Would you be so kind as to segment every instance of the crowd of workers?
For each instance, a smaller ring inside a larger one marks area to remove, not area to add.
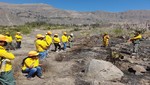
[[[47,35],[38,34],[36,35],[36,39],[34,43],[35,43],[36,50],[30,51],[29,52],[27,57],[23,59],[22,64],[22,73],[27,73],[27,79],[31,80],[33,76],[36,76],[40,78],[43,78],[42,73],[42,68],[39,66],[41,65],[40,62],[41,61],[45,59],[50,51],[52,50],[51,48],[52,44],[54,44],[55,50],[53,51],[58,52],[61,50],[63,50],[65,51],[67,47],[67,42],[70,48],[72,47],[73,39],[73,34],[67,35],[66,31],[65,33],[64,31],[63,34],[61,38],[59,38],[58,34],[54,34],[54,36],[52,36],[52,32],[50,31],[49,31],[45,34]],[[16,44],[14,45],[12,36],[11,36],[9,32],[6,32],[4,35],[0,34],[0,85],[15,85],[15,82],[12,71],[12,67],[11,60],[12,60],[16,57],[11,53],[10,54],[9,50],[13,50],[20,49],[21,47],[22,36],[20,32],[17,32],[15,36],[15,38]],[[63,47],[61,47],[61,42],[63,45]]]
[[[43,60],[47,57],[49,51],[50,52],[52,50],[51,47],[53,43],[55,48],[54,51],[56,52],[60,52],[58,51],[63,50],[65,51],[67,47],[67,43],[71,49],[72,45],[73,45],[73,34],[67,35],[66,31],[65,33],[64,31],[63,34],[60,39],[58,35],[59,34],[54,34],[54,36],[52,36],[52,32],[50,31],[49,31],[45,34],[47,35],[38,34],[36,35],[36,39],[34,43],[35,43],[36,50],[34,51],[29,51],[28,55],[29,56],[24,59],[23,58],[22,67],[22,73],[27,73],[27,79],[31,80],[33,76],[36,76],[40,78],[43,78],[42,74],[42,70],[41,65],[39,62]],[[12,69],[11,59],[12,60],[16,57],[11,53],[5,50],[11,48],[13,50],[22,48],[21,47],[21,43],[22,37],[20,32],[17,32],[15,36],[16,44],[16,46],[15,47],[12,43],[12,36],[11,36],[8,31],[5,35],[0,34],[0,85],[15,85],[15,80],[13,76]],[[133,44],[134,45],[133,50],[134,53],[137,53],[138,51],[140,39],[143,37],[141,35],[138,31],[133,38],[129,39]],[[109,34],[105,33],[104,34],[102,38],[103,38],[103,45],[104,47],[108,47],[109,45],[109,41],[110,37]],[[62,49],[61,44],[62,42],[63,47]],[[6,49],[5,48],[6,46]]]

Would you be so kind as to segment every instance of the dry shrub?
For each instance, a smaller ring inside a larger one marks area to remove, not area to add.
[[[41,61],[40,62],[41,65],[42,63],[41,68],[42,66],[42,70],[44,73],[49,72],[50,72],[51,68],[51,65],[49,61],[45,60]]]
[[[66,57],[61,54],[58,55],[57,56],[56,55],[55,60],[59,62],[64,61],[62,60]]]
[[[14,75],[15,79],[19,79],[19,75],[20,77],[22,75],[21,68],[21,63],[23,59],[24,58],[16,58],[13,63],[13,67]]]

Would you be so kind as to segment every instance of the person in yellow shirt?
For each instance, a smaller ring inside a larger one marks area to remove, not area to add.
[[[74,39],[73,34],[72,32],[68,37],[69,47],[70,49],[73,45],[73,39],[74,41],[73,37]]]
[[[135,31],[134,37],[128,40],[129,42],[130,40],[133,44],[133,53],[138,53],[138,52],[140,41],[142,38],[142,36],[140,32],[138,30],[136,33]]]
[[[46,33],[45,40],[48,46],[48,52],[50,50],[50,46],[51,46],[53,42],[52,41],[52,35],[51,37],[52,33],[53,32],[49,31]]]
[[[64,32],[61,38],[63,45],[63,49],[64,51],[67,47],[67,45],[68,39],[67,34],[68,33]]]
[[[20,32],[17,32],[15,36],[16,44],[17,44],[16,48],[18,49],[21,48],[21,43],[22,37]]]
[[[106,33],[104,33],[103,38],[103,45],[104,47],[108,47],[109,43],[109,39],[110,39],[109,35]]]
[[[13,78],[12,67],[11,60],[14,60],[15,56],[11,53],[7,52],[4,47],[7,45],[7,40],[6,36],[0,34],[0,85],[16,85],[14,77]]]
[[[58,47],[59,51],[61,50],[60,40],[58,36],[58,34],[55,34],[53,38],[55,48],[55,52],[59,52],[57,50]]]
[[[6,49],[9,50],[15,50],[15,48],[12,42],[13,41],[12,37],[9,32],[6,32],[5,35],[8,41],[7,40],[7,44]]]
[[[38,55],[40,54],[36,51],[31,51],[28,53],[28,57],[23,60],[22,65],[22,73],[28,73],[27,78],[27,79],[31,80],[30,79],[36,75],[36,76],[40,78],[44,78],[42,75],[42,68],[40,67]]]
[[[42,60],[46,58],[47,56],[47,52],[48,46],[45,40],[44,41],[44,36],[41,34],[37,34],[36,37],[37,39],[35,41],[36,51],[40,53],[39,54],[40,60]]]

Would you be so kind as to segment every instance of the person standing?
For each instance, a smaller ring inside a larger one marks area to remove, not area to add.
[[[73,45],[73,33],[71,33],[68,37],[69,48],[71,48]]]
[[[52,35],[51,37],[52,33],[53,32],[49,31],[46,33],[45,40],[48,46],[48,50],[50,50],[50,48],[53,42],[52,41]]]
[[[131,41],[133,45],[133,53],[136,53],[137,55],[139,48],[140,41],[142,38],[142,36],[140,32],[135,32],[134,37],[129,39],[128,41]]]
[[[9,50],[15,50],[15,47],[13,45],[12,41],[13,41],[12,37],[9,32],[6,32],[5,35],[8,41],[7,40],[7,44],[6,49]]]
[[[68,39],[67,34],[68,33],[64,32],[61,38],[63,45],[63,50],[66,50],[67,46]]]
[[[53,51],[58,52],[57,49],[58,48],[60,52],[61,49],[60,40],[58,36],[58,34],[54,34],[53,40],[54,42],[55,50]]]
[[[45,40],[44,41],[44,36],[41,34],[37,34],[36,37],[37,39],[35,41],[36,51],[40,53],[39,54],[40,60],[42,60],[46,58],[47,56],[47,50],[48,46]]]
[[[16,85],[12,70],[12,65],[11,60],[14,60],[15,56],[11,53],[6,51],[4,47],[7,45],[7,40],[6,36],[0,34],[0,85]]]
[[[20,32],[17,32],[15,36],[16,44],[17,44],[16,48],[19,49],[21,48],[21,43],[22,37]]]
[[[104,47],[108,47],[109,43],[109,39],[110,39],[109,35],[106,33],[104,33],[103,38],[103,45]]]

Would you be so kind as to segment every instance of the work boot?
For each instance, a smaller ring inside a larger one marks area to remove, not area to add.
[[[44,79],[44,76],[39,76],[40,79]]]
[[[29,77],[31,78],[27,78],[27,80],[33,80],[35,78]]]

